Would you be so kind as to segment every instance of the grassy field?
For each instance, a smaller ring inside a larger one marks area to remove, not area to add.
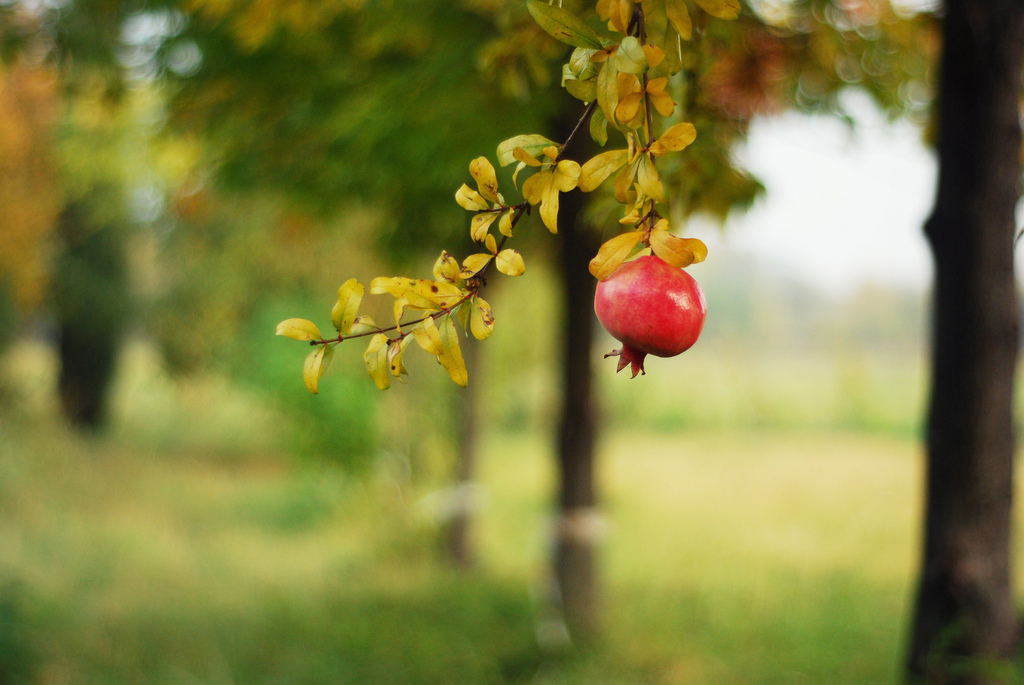
[[[486,434],[478,477],[488,496],[474,528],[480,567],[469,575],[449,570],[438,551],[438,531],[426,505],[441,482],[416,476],[400,453],[382,456],[372,470],[357,478],[328,463],[295,459],[267,434],[265,408],[211,381],[174,391],[158,385],[118,405],[118,424],[107,438],[82,438],[46,416],[47,399],[27,397],[0,417],[0,683],[206,683],[499,684],[876,684],[897,682],[916,556],[921,457],[911,436],[763,427],[755,430],[618,428],[600,443],[600,476],[606,527],[600,550],[604,630],[597,642],[569,652],[543,649],[536,636],[551,616],[545,597],[553,473],[550,441],[538,432]]]
[[[915,549],[913,538],[918,463],[912,443],[850,436],[735,435],[613,436],[601,449],[608,530],[602,548],[606,628],[603,640],[571,656],[543,653],[534,640],[545,580],[550,462],[544,443],[533,436],[491,436],[481,476],[490,496],[477,530],[482,568],[468,577],[448,571],[433,552],[434,526],[419,513],[417,488],[384,470],[371,480],[351,481],[334,468],[299,466],[270,453],[242,461],[213,453],[167,454],[129,450],[107,442],[83,442],[58,430],[26,436],[7,426],[5,440],[15,454],[3,462],[0,574],[6,578],[7,657],[38,682],[97,683],[671,683],[894,683]]]

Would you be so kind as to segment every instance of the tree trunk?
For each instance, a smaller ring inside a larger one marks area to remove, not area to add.
[[[72,204],[63,209],[58,226],[65,247],[55,260],[53,304],[59,330],[60,373],[58,380],[59,397],[66,417],[76,426],[96,430],[105,421],[107,393],[115,371],[118,347],[128,314],[127,282],[123,237],[117,228],[96,223],[85,205]]]
[[[459,389],[457,394],[458,414],[455,445],[456,450],[455,477],[455,507],[445,530],[445,545],[449,559],[455,567],[461,570],[470,570],[474,565],[475,559],[470,530],[471,519],[474,512],[475,497],[473,475],[478,444],[477,397],[479,384],[485,381],[479,369],[480,347],[477,340],[467,336],[462,342],[462,353],[472,380],[466,388]]]
[[[584,201],[579,192],[563,193],[558,221],[560,233],[560,261],[564,293],[562,369],[563,373],[561,417],[558,436],[559,488],[558,499],[559,517],[556,529],[554,570],[563,613],[571,635],[582,639],[596,633],[599,621],[599,610],[595,539],[597,527],[594,451],[596,434],[595,401],[592,385],[591,353],[594,325],[593,303],[596,282],[588,271],[588,264],[599,246],[592,232],[585,231],[579,219]]]
[[[909,651],[908,668],[911,682],[971,684],[1005,682],[994,668],[1006,668],[1017,648],[1018,626],[1010,579],[1010,534],[1014,448],[1012,400],[1018,325],[1013,266],[1014,210],[1019,190],[1021,137],[1018,104],[1024,48],[1024,4],[1019,0],[946,0],[939,96],[939,180],[934,210],[925,227],[935,260],[932,380],[926,440],[928,453],[924,553]]]

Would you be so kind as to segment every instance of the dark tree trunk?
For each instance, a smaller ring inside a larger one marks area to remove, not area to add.
[[[932,380],[926,440],[928,453],[924,553],[909,651],[908,668],[911,682],[973,684],[1003,682],[992,669],[993,664],[1006,664],[1016,655],[1018,626],[1010,579],[1010,534],[1014,448],[1012,400],[1018,325],[1013,267],[1014,209],[1019,191],[1021,134],[1018,106],[1024,45],[1024,3],[1019,0],[946,0],[939,96],[939,181],[934,210],[925,227],[935,260]]]
[[[66,417],[75,425],[90,429],[98,429],[106,417],[106,403],[109,387],[115,371],[118,346],[127,318],[128,301],[123,237],[117,228],[94,223],[90,210],[84,204],[70,204],[60,215],[59,230],[65,247],[56,260],[53,303],[59,331],[60,372],[58,381],[59,397]]]
[[[593,302],[596,283],[587,268],[599,245],[593,233],[585,230],[579,219],[583,202],[580,192],[562,194],[558,223],[560,232],[560,261],[564,294],[562,368],[563,375],[561,417],[558,436],[559,483],[558,501],[559,517],[556,529],[554,569],[563,613],[571,634],[581,639],[596,632],[599,621],[599,608],[595,540],[597,527],[594,455],[596,433],[595,400],[592,384],[591,353],[594,325]]]

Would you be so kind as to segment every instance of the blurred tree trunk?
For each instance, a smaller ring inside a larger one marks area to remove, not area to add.
[[[912,682],[972,684],[1002,682],[991,665],[1011,661],[1018,647],[1018,625],[1010,578],[1010,537],[1014,441],[1012,421],[1012,395],[1018,340],[1018,313],[1013,271],[1014,209],[1019,190],[1021,137],[1019,112],[1024,34],[1024,3],[1019,0],[946,0],[938,107],[940,172],[935,206],[925,228],[935,261],[932,381],[926,443],[928,456],[924,553],[909,651],[908,671]]]
[[[127,316],[126,266],[122,233],[112,226],[96,224],[92,217],[92,210],[83,203],[72,203],[63,210],[58,225],[64,248],[56,260],[54,278],[54,306],[58,326],[60,370],[58,381],[59,396],[64,413],[70,422],[82,428],[98,429],[105,420],[109,387],[114,374],[118,347]],[[101,192],[94,199],[100,202],[112,201]]]
[[[480,346],[472,336],[467,336],[462,342],[462,353],[471,377],[480,379],[457,392],[456,458],[455,471],[454,509],[445,531],[445,545],[449,559],[458,569],[467,570],[474,566],[475,558],[471,534],[471,520],[474,509],[473,479],[478,448],[478,422],[477,418],[478,384],[484,382],[479,370]]]
[[[558,444],[559,484],[558,500],[559,516],[556,529],[554,568],[557,587],[566,623],[574,637],[585,637],[598,631],[599,606],[595,540],[597,518],[594,455],[596,433],[596,403],[592,385],[591,353],[594,328],[593,302],[596,283],[587,268],[599,245],[594,232],[585,229],[580,218],[584,201],[580,192],[562,194],[558,222],[560,233],[560,266],[564,296],[562,364],[563,379]]]

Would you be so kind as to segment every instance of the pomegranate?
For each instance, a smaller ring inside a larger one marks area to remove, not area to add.
[[[631,365],[632,377],[644,372],[644,360],[647,354],[663,357],[672,357],[690,348],[697,340],[702,330],[706,315],[705,297],[696,281],[682,269],[672,266],[656,256],[650,255],[625,263],[597,286],[594,305],[596,314],[603,327],[624,346],[604,356],[620,356],[616,371],[621,371],[627,364]]]

